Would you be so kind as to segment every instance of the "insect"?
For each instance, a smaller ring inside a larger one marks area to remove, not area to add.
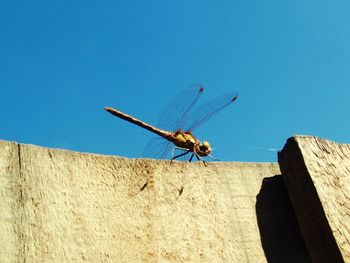
[[[230,93],[216,98],[202,105],[196,110],[192,112],[192,110],[203,93],[205,89],[200,84],[186,89],[177,96],[171,104],[169,104],[163,112],[158,122],[159,126],[155,127],[132,116],[110,107],[105,107],[104,109],[115,116],[141,127],[158,135],[167,141],[158,152],[158,157],[162,159],[166,157],[171,148],[172,143],[174,145],[171,158],[173,160],[190,154],[188,161],[191,162],[194,156],[206,164],[204,157],[209,157],[213,160],[217,160],[211,155],[212,151],[211,145],[206,141],[200,141],[194,136],[192,132],[216,114],[237,100],[238,96],[237,93]],[[158,128],[168,126],[170,130]],[[174,155],[177,150],[181,151],[181,154]],[[151,144],[150,147],[158,147]]]

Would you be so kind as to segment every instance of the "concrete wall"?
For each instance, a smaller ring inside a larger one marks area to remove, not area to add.
[[[299,226],[300,222],[295,213],[284,180],[277,163],[210,163],[207,167],[200,163],[189,163],[123,158],[75,152],[0,141],[0,188],[1,206],[0,234],[1,238],[0,262],[207,262],[311,262],[310,252]]]
[[[289,139],[284,148],[279,154],[279,161],[285,183],[288,191],[306,243],[310,254],[314,262],[350,262],[350,144],[340,144],[326,140],[311,136],[297,136]]]

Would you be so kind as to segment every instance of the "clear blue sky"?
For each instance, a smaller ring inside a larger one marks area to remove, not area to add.
[[[281,149],[288,137],[297,134],[314,135],[345,143],[350,141],[349,107],[350,85],[350,1],[333,1],[316,0],[276,1],[44,1],[30,1],[2,0],[0,9],[0,139],[87,152],[134,157],[141,157],[145,145],[154,135],[138,127],[116,118],[104,111],[103,107],[112,106],[154,125],[163,108],[183,89],[194,83],[202,83],[206,89],[201,102],[230,91],[237,91],[241,97],[233,105],[202,126],[195,135],[212,143],[215,157],[227,161],[277,161],[277,152],[270,149]]]

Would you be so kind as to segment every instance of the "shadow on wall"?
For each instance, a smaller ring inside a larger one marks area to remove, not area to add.
[[[262,245],[265,253],[266,258],[269,263],[278,263],[282,262],[287,263],[301,263],[312,262],[303,238],[289,197],[281,175],[276,175],[276,176],[264,178],[261,188],[256,200],[256,208],[257,220],[261,238]]]

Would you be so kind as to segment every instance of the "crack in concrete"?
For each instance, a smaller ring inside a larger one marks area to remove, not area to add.
[[[25,263],[26,261],[26,257],[25,253],[26,249],[26,241],[24,228],[25,206],[25,198],[24,187],[25,187],[23,174],[22,171],[22,161],[21,146],[19,142],[18,144],[18,165],[19,169],[20,197],[20,205],[22,206],[22,210],[20,226],[20,232],[19,230],[20,235],[20,239],[23,243],[21,247],[22,250],[20,254],[23,256],[23,262]]]

